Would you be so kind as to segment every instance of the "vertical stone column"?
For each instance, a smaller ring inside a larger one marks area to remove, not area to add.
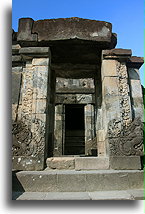
[[[127,64],[129,79],[130,92],[131,102],[133,114],[133,118],[137,118],[141,121],[144,122],[143,102],[143,93],[140,78],[139,68],[141,67],[144,62],[143,58],[141,57],[134,57],[134,56],[130,58],[130,59],[127,63]]]
[[[135,169],[140,168],[140,160],[139,156],[142,152],[142,126],[139,121],[133,120],[131,100],[131,93],[129,84],[129,80],[127,68],[127,62],[131,55],[131,51],[122,49],[113,49],[109,50],[103,51],[102,67],[102,96],[103,94],[102,108],[105,112],[103,120],[104,120],[103,124],[105,137],[105,143],[106,155],[110,157],[110,167],[114,169]]]
[[[94,106],[91,104],[87,104],[87,106],[86,104],[84,108],[85,124],[85,155],[91,155],[89,156],[94,155],[92,156],[96,155],[97,155],[97,142],[95,136],[95,119]]]
[[[64,121],[63,108],[63,104],[58,104],[60,105],[56,105],[55,108],[55,120],[54,135],[54,152],[53,156],[57,157],[62,156],[63,152],[62,150],[63,146],[63,131],[64,133],[63,126]]]
[[[31,47],[33,48],[21,48],[19,52],[21,55],[25,64],[23,68],[22,74],[21,93],[21,106],[17,107],[20,112],[19,116],[13,125],[13,168],[20,170],[42,170],[44,167],[44,163],[46,143],[46,120],[47,104],[48,92],[49,94],[48,87],[48,81],[50,69],[50,52],[49,48],[43,47],[44,48],[39,47],[39,48]]]

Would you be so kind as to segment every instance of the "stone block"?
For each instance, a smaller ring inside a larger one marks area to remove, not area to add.
[[[56,192],[58,191],[57,186],[57,176],[56,172],[52,172],[48,174],[46,170],[46,172],[43,171],[42,174],[39,170],[39,172],[33,171],[35,172],[27,172],[23,171],[17,174],[17,175],[19,182],[21,182],[23,185],[24,190],[27,192]]]
[[[12,58],[12,62],[21,62],[22,61],[22,57],[19,55],[13,55]]]
[[[114,172],[109,170],[106,172],[102,170],[101,170],[97,172],[99,173],[94,172],[94,171],[86,174],[86,191],[104,191],[121,190],[125,190],[129,188],[128,173],[127,171],[115,171],[114,169]]]
[[[132,54],[132,53],[131,49],[125,49],[119,48],[116,48],[108,50],[103,50],[103,56],[131,56]]]
[[[36,113],[38,113],[38,114],[40,113],[44,114],[42,113],[46,113],[46,99],[37,99],[36,102]]]
[[[119,82],[118,77],[104,77],[102,84],[102,93],[103,97],[107,95],[115,96],[119,95]]]
[[[76,157],[75,160],[75,170],[92,170],[105,169],[109,169],[109,159],[107,158],[90,157],[89,157]]]
[[[128,174],[129,188],[130,189],[143,189],[144,187],[144,174],[143,170],[141,171],[142,170],[138,171],[140,170],[137,171],[137,169],[135,174],[134,171],[136,170],[130,170],[132,171]]]
[[[139,71],[139,69],[135,68],[128,68],[129,79],[132,80],[140,80]]]
[[[141,169],[141,161],[139,156],[126,156],[120,157],[122,156],[118,156],[116,157],[111,157],[109,158],[110,166],[111,169],[120,170],[126,170]]]
[[[142,189],[136,189],[138,190],[135,189],[133,190],[127,190],[127,192],[131,195],[134,200],[145,200],[144,194],[144,190]]]
[[[57,177],[58,179],[58,191],[63,192],[85,192],[85,175],[84,173],[80,174],[82,173],[76,173],[72,171],[72,173],[68,172],[69,173],[61,173],[63,172],[58,173]]]
[[[104,41],[111,43],[112,30],[112,26],[111,23],[92,20],[83,19],[76,17],[72,17],[70,18],[52,19],[48,19],[36,21],[34,22],[32,32],[37,33],[38,35],[38,40],[41,41],[52,41],[74,39],[74,38],[78,39],[89,40],[100,42],[106,42]],[[102,43],[106,46],[107,44]]]
[[[34,23],[33,19],[29,18],[23,18],[19,19],[19,27],[17,35],[17,41],[26,41],[24,40],[29,41],[37,41],[37,34],[32,34],[32,31],[33,21]]]
[[[22,156],[13,156],[12,161],[12,169],[19,170],[30,171],[37,170],[35,171],[43,170],[44,166],[44,157],[42,157],[44,156],[40,157],[24,156],[26,157]]]
[[[17,113],[17,109],[18,105],[16,104],[12,104],[12,120],[15,121],[16,119]]]
[[[48,73],[48,68],[49,70],[48,66],[44,65],[41,66],[37,65],[34,67],[34,70],[37,74],[37,71],[40,75],[43,71],[44,72]]]
[[[105,96],[104,101],[106,112],[106,122],[108,122],[114,119],[119,119],[119,121],[121,117],[120,102],[120,97],[118,96]]]
[[[20,91],[21,83],[21,73],[14,73],[13,71],[12,76],[12,104],[18,104]]]
[[[48,47],[24,47],[20,49],[19,53],[21,54],[25,54],[34,56],[37,55],[37,57],[42,54],[42,55],[46,55],[50,57],[50,48]]]
[[[104,79],[104,77],[117,77],[118,76],[117,71],[117,61],[115,60],[103,60],[102,63],[102,79]]]
[[[22,66],[17,66],[19,67],[12,67],[12,72],[17,72],[15,73],[19,72],[22,72],[23,69]]]
[[[129,58],[127,62],[127,67],[130,68],[135,68],[139,69],[143,64],[144,62],[144,58],[142,57],[133,56]]]
[[[126,191],[98,191],[96,192],[89,192],[89,197],[90,195],[91,200],[132,200],[132,198],[130,194]]]
[[[33,75],[33,92],[35,89],[35,94],[37,99],[41,98],[45,98],[47,97],[48,85],[48,69],[46,70],[46,69],[38,72],[36,70]],[[42,67],[42,69],[47,67],[46,66],[40,66],[35,68],[39,68]]]
[[[47,66],[49,63],[49,58],[34,58],[32,61],[32,65],[36,66],[40,65],[38,66]]]
[[[142,98],[143,97],[142,92],[142,90],[140,80],[136,80],[132,79],[130,80],[131,90],[131,95],[133,99],[134,97],[137,98]]]
[[[12,54],[18,54],[21,47],[19,44],[14,44],[16,45],[12,45]]]
[[[145,121],[144,114],[144,110],[143,105],[141,105],[138,107],[133,106],[134,114],[135,118],[140,118],[140,119],[143,123]]]
[[[104,130],[98,130],[97,133],[97,142],[101,141],[105,141],[105,134]]]
[[[101,157],[106,156],[106,145],[105,141],[98,141],[97,144],[98,156]]]
[[[44,199],[45,200],[90,200],[89,194],[86,192],[53,192],[51,193],[47,193]]]
[[[59,170],[63,169],[67,170],[70,169],[74,169],[75,167],[75,161],[74,157],[55,157],[53,158],[47,158],[47,159],[46,163],[48,168],[51,169],[59,169]]]

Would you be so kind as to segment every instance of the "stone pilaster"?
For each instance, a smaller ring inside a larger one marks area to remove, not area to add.
[[[127,63],[131,55],[131,51],[122,49],[114,49],[110,50],[103,51],[102,66],[102,93],[103,97],[102,106],[105,112],[104,118],[104,126],[103,124],[104,129],[106,146],[106,153],[110,158],[110,167],[116,169],[127,169],[126,166],[130,169],[129,163],[125,163],[130,159],[125,156],[133,157],[131,156],[138,156],[138,161],[143,152],[143,129],[142,124],[139,118],[133,118],[132,106],[131,99],[131,93],[133,93],[132,89],[129,84],[130,78],[128,75]],[[119,160],[125,160],[122,165],[114,165],[114,162],[119,163],[116,158],[119,158]],[[132,157],[131,161],[136,161],[136,159]],[[139,164],[137,168],[142,167]]]
[[[21,100],[21,105],[18,105],[18,112],[20,112],[15,121],[13,121],[13,168],[20,170],[41,170],[44,168],[44,164],[46,141],[46,116],[47,108],[48,86],[48,81],[50,70],[50,52],[49,48],[36,48],[21,48],[19,52],[23,60],[23,65],[21,87],[21,96],[19,96],[20,102]]]

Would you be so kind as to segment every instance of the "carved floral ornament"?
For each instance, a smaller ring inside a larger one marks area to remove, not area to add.
[[[139,118],[136,118],[130,125],[130,126],[125,128],[121,130],[121,121],[117,120],[110,121],[109,125],[108,126],[108,132],[110,151],[110,155],[116,156],[119,155],[123,155],[128,156],[133,155],[142,156],[143,154],[143,124]]]
[[[21,121],[15,122],[12,124],[12,128],[13,142],[12,151],[14,156],[30,156],[34,157],[42,153],[44,153],[45,140],[44,137],[45,125],[41,120],[37,119],[36,118],[33,122],[33,124],[35,127],[35,128],[34,132],[32,132],[28,125]]]

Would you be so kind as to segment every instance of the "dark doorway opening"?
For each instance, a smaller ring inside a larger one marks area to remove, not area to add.
[[[64,155],[84,155],[85,153],[85,132],[84,113],[84,105],[76,104],[67,104],[69,105],[65,105],[65,134],[64,151]]]

